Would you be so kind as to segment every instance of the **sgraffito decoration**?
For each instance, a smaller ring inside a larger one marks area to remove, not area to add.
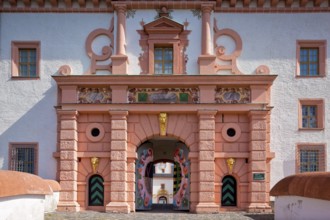
[[[78,88],[78,103],[86,104],[86,103],[90,104],[105,103],[111,103],[112,101],[112,93],[110,88],[92,88],[80,87],[82,88]]]
[[[199,89],[197,88],[130,88],[128,94],[128,99],[129,103],[199,103]]]
[[[96,74],[97,69],[98,70],[103,70],[107,71],[112,72],[112,64],[110,60],[110,58],[113,52],[114,37],[113,33],[114,29],[114,19],[112,18],[109,29],[105,29],[101,28],[95,30],[90,33],[86,40],[85,46],[87,54],[91,61],[90,63],[90,67],[89,68],[85,74]],[[110,45],[107,45],[103,46],[102,50],[102,54],[98,54],[94,52],[92,47],[93,43],[94,40],[100,36],[104,36],[108,37],[110,41]],[[105,60],[110,62],[108,64],[104,64]],[[102,62],[102,64],[98,64],[98,62]]]
[[[238,33],[231,29],[225,28],[227,29],[219,29],[217,26],[217,21],[218,20],[214,19],[214,48],[217,60],[216,61],[214,68],[215,68],[215,72],[222,71],[229,71],[233,74],[242,74],[242,72],[238,69],[237,62],[237,58],[241,55],[243,46],[242,44],[242,40]],[[224,36],[228,37],[232,39],[235,45],[235,49],[230,53],[226,50],[226,46],[224,45],[219,45],[217,41]],[[261,65],[256,69],[255,73],[258,74],[269,74],[270,72],[269,68],[265,65]]]
[[[189,188],[190,190],[189,183],[189,164],[190,166],[188,159],[188,152],[187,148],[179,147],[175,150],[174,155],[174,170],[173,179],[174,177],[173,186],[173,203],[174,209],[179,210],[189,210],[189,194],[190,196]]]
[[[136,163],[136,209],[139,210],[147,210],[152,208],[152,188],[153,166],[153,150],[150,148],[145,148],[141,147],[138,151],[138,159]]]
[[[215,101],[216,103],[233,104],[239,103],[243,104],[250,103],[251,101],[251,93],[249,88],[216,88],[215,93]]]

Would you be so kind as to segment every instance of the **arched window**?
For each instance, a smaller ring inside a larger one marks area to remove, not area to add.
[[[104,204],[104,182],[103,178],[99,175],[94,175],[90,177],[89,182],[89,201],[88,205],[91,206],[103,206]]]
[[[222,190],[221,205],[224,206],[236,206],[237,204],[237,186],[235,178],[233,176],[227,175],[229,176],[225,176],[222,181]]]
[[[165,196],[161,196],[160,198],[159,196],[158,203],[159,204],[167,204],[167,198]]]

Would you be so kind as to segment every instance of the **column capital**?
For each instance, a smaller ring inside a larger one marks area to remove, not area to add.
[[[114,118],[115,116],[115,118],[119,117],[117,118],[123,117],[121,118],[126,119],[126,115],[127,117],[129,113],[127,110],[123,110],[117,109],[119,110],[109,110],[109,114]]]
[[[215,5],[214,3],[202,3],[201,6],[201,11],[204,13],[211,13],[211,12],[213,9]]]
[[[263,119],[269,114],[269,110],[252,110],[250,111],[249,111],[248,115],[250,119],[254,118],[259,119]]]
[[[197,111],[197,115],[198,115],[200,119],[206,119],[215,118],[213,117],[217,114],[217,110],[209,109],[201,109]]]
[[[62,120],[63,119],[69,119],[76,120],[78,115],[79,115],[78,111],[76,110],[67,110],[57,109],[56,111],[58,116],[60,116]]]
[[[119,3],[113,3],[114,9],[120,13],[125,13],[127,8],[127,4],[125,3],[121,3],[123,2]]]

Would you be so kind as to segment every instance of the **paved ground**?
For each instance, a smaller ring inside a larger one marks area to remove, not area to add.
[[[58,212],[45,214],[45,220],[128,220],[176,220],[274,220],[274,214],[254,214],[242,212],[223,213],[215,214],[196,214],[185,212],[139,212],[127,214],[118,214],[98,212],[88,211],[83,212],[73,213],[62,212]]]

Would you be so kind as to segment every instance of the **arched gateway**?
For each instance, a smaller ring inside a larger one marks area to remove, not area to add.
[[[59,137],[57,151],[54,155],[59,161],[58,171],[61,188],[59,210],[70,210],[74,211],[86,209],[125,213],[152,208],[152,204],[161,202],[173,205],[173,209],[184,210],[200,213],[213,213],[222,210],[239,210],[264,211],[269,210],[269,163],[273,156],[269,147],[270,108],[268,107],[270,86],[275,77],[270,75],[252,75],[243,77],[238,75],[162,76],[155,77],[146,75],[132,76],[54,76],[59,88],[59,103],[57,108]],[[167,187],[165,182],[155,181],[167,175],[153,172],[155,166],[161,170],[163,165],[171,167],[171,187]],[[229,188],[226,176],[234,176],[236,181],[233,188]],[[236,197],[229,203],[226,199],[232,192]],[[105,196],[100,196],[96,189],[102,189]]]

